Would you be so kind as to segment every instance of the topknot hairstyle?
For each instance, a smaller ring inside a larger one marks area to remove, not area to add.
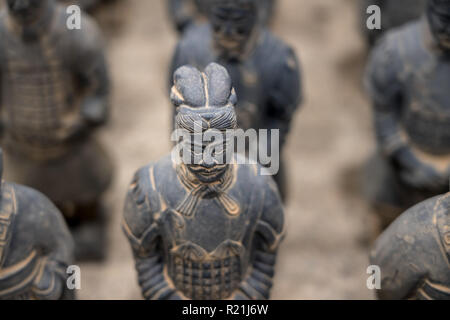
[[[236,116],[234,108],[237,102],[236,93],[232,86],[230,76],[225,68],[215,63],[210,63],[202,73],[192,66],[183,66],[176,70],[174,74],[174,84],[171,91],[171,99],[172,103],[177,109],[176,123],[177,127],[193,132],[195,123],[201,123],[203,130],[214,129],[223,130],[236,128]]]

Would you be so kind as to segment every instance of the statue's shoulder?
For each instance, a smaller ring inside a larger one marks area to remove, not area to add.
[[[437,196],[420,203],[406,211],[389,226],[381,235],[377,240],[372,255],[374,259],[381,259],[380,257],[390,256],[392,255],[405,257],[420,256],[425,258],[434,256],[439,250],[439,244],[437,240],[437,233],[436,214],[439,204],[442,200],[442,196]]]
[[[436,203],[434,207],[434,215],[432,219],[436,226],[440,246],[442,247],[444,252],[445,252],[448,263],[450,264],[450,193],[447,194],[437,199]]]
[[[283,40],[275,35],[268,29],[264,28],[261,34],[261,40],[256,52],[258,59],[265,63],[266,66],[270,66],[275,67],[282,65],[288,59],[293,58],[298,61],[297,55],[294,49]]]
[[[424,46],[424,37],[423,33],[424,29],[424,20],[416,20],[394,29],[388,32],[379,42],[374,51],[376,55],[388,55],[390,59],[394,58],[406,63],[411,59],[417,59],[418,55],[425,53]]]
[[[39,191],[23,185],[12,183],[5,183],[14,198],[17,214],[21,219],[33,221],[33,223],[37,221],[59,219],[60,212],[47,196]]]
[[[435,216],[436,211],[436,207],[441,200],[442,196],[437,196],[422,202],[414,206],[403,213],[392,225],[393,232],[395,229],[396,235],[403,236],[411,234],[415,234],[425,236],[431,236],[431,234],[434,230],[434,225],[433,221]]]
[[[132,234],[137,237],[141,235],[152,225],[155,220],[155,215],[161,212],[164,205],[161,193],[166,185],[173,179],[174,170],[172,166],[172,162],[170,156],[155,162],[150,163],[142,167],[135,173],[127,193],[127,197],[124,210],[124,227],[126,232]]]
[[[258,190],[263,198],[269,198],[273,199],[274,203],[280,200],[279,192],[276,184],[273,178],[268,169],[264,167],[259,164],[239,164],[237,172],[238,178],[244,186],[254,190]],[[242,161],[239,163],[244,163],[240,155],[236,157],[237,161]]]

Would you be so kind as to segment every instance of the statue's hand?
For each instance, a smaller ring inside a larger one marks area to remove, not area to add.
[[[399,166],[400,174],[403,181],[414,188],[432,191],[442,189],[448,182],[446,178],[437,170],[431,166],[420,161],[409,148],[405,147],[395,153],[395,159]]]
[[[81,118],[91,126],[95,127],[103,124],[106,122],[108,114],[108,108],[104,98],[94,97],[90,97],[85,99],[81,106]]]

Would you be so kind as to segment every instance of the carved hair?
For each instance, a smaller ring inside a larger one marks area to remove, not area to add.
[[[232,88],[230,76],[225,68],[215,63],[210,63],[202,73],[195,68],[190,66],[183,66],[176,70],[174,74],[174,85],[171,91],[171,99],[172,103],[177,109],[176,124],[178,128],[185,129],[194,133],[194,124],[201,124],[203,131],[210,129],[224,130],[229,129],[235,129],[237,125],[236,116],[234,108],[237,101],[235,90]]]

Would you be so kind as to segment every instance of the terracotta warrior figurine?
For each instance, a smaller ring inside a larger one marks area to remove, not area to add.
[[[146,166],[137,172],[129,189],[125,205],[123,229],[131,244],[143,296],[147,299],[269,299],[278,246],[284,235],[284,216],[281,201],[275,184],[270,177],[261,174],[261,168],[257,165],[246,165],[239,161],[223,162],[195,162],[178,161],[182,154],[174,152],[172,156]],[[181,67],[174,74],[175,83],[171,95],[172,102],[179,110],[176,120],[176,127],[192,136],[196,132],[195,123],[201,123],[200,135],[204,135],[211,130],[221,133],[236,128],[236,115],[233,108],[237,100],[227,70],[216,64],[210,64],[203,73],[192,67]],[[188,138],[187,147],[183,152],[191,153],[194,148]],[[204,143],[203,148],[209,148],[212,144]]]
[[[287,137],[294,114],[301,101],[301,87],[298,60],[293,50],[276,37],[261,24],[261,11],[257,0],[211,0],[210,5],[209,23],[190,28],[178,44],[172,63],[171,74],[179,67],[183,65],[191,65],[201,69],[205,68],[210,62],[217,62],[226,67],[231,77],[239,99],[236,110],[238,118],[238,124],[241,129],[280,129],[280,154]],[[284,167],[281,159],[280,172],[274,177],[278,185],[283,199],[287,196],[284,175]]]
[[[399,27],[418,18],[423,14],[427,0],[360,0],[363,32],[370,47],[373,46],[380,37],[386,32],[394,28]],[[367,20],[369,16],[366,9],[372,5],[377,5],[381,10],[381,30],[369,30],[367,27]]]
[[[381,273],[381,289],[377,291],[379,299],[427,299],[450,300],[450,192],[443,196],[438,196],[423,202],[405,212],[379,237],[371,254],[371,265],[379,265]]]
[[[98,258],[102,256],[103,231],[101,196],[111,182],[112,167],[108,156],[92,135],[95,129],[105,123],[108,113],[109,80],[100,35],[96,25],[88,16],[82,15],[82,30],[69,30],[66,25],[67,15],[64,7],[51,0],[7,0],[7,9],[0,13],[0,106],[5,148],[5,160],[8,165],[8,179],[29,186],[42,192],[52,200],[61,210],[74,230],[77,258]]]
[[[36,299],[40,300],[67,299],[74,297],[73,291],[69,290],[66,285],[67,277],[67,267],[72,263],[73,253],[73,242],[70,233],[60,212],[44,195],[30,188],[1,180],[0,191],[0,299]],[[3,172],[2,152],[0,148],[0,180]]]
[[[201,23],[205,21],[208,14],[208,8],[209,0],[168,0],[168,5],[169,15],[175,27],[179,33],[183,33],[189,27],[197,23]],[[273,17],[276,0],[258,0],[258,4],[261,9],[261,20],[264,25],[269,25]]]
[[[390,33],[380,42],[373,52],[367,72],[366,82],[373,105],[376,135],[380,151],[370,162],[368,167],[367,188],[368,195],[374,204],[382,207],[380,211],[385,214],[385,219],[388,224],[400,212],[423,200],[446,192],[450,173],[450,10],[450,0],[429,0],[427,7],[427,14],[422,19]]]

